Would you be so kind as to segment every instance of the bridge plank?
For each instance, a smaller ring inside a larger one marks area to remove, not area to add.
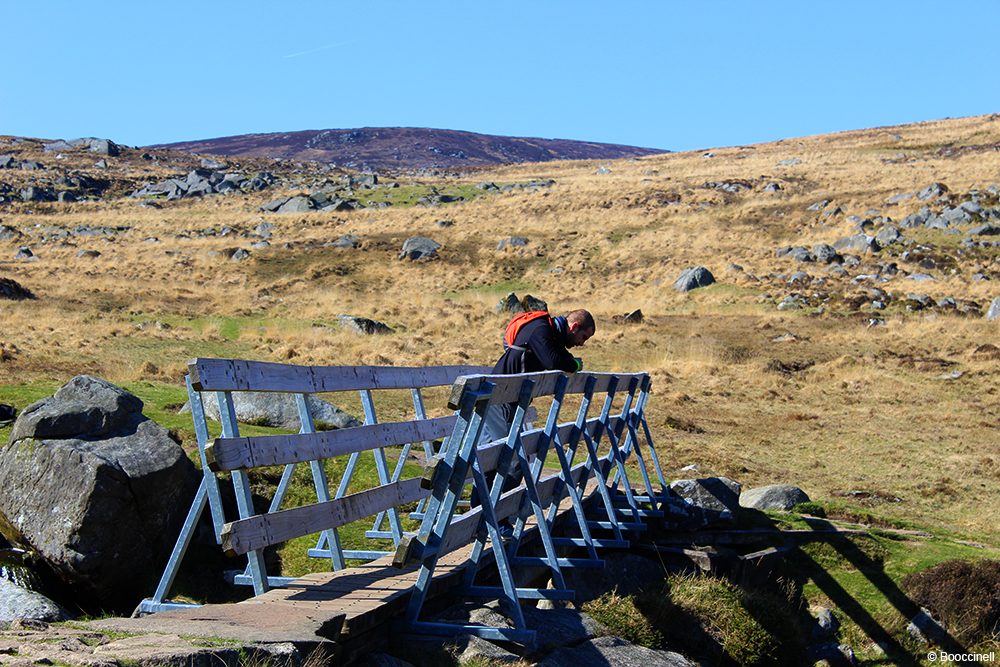
[[[458,376],[489,372],[488,366],[459,365],[424,367],[344,366],[306,366],[234,359],[197,358],[188,363],[189,371],[194,388],[199,391],[268,391],[298,393],[315,393],[354,390],[419,388],[451,384]]]
[[[206,447],[206,457],[210,469],[217,472],[270,465],[277,465],[317,460],[389,446],[437,439],[451,435],[458,417],[451,415],[444,417],[415,421],[384,423],[312,433],[284,435],[273,435],[233,438],[218,438]]]
[[[477,390],[483,382],[489,382],[495,385],[490,401],[494,404],[514,402],[518,400],[522,384],[525,379],[533,379],[535,384],[532,390],[532,398],[554,394],[558,379],[564,374],[560,371],[548,371],[539,373],[523,374],[497,375],[486,374],[466,375],[457,378],[452,386],[449,407],[459,409],[462,394],[466,390]],[[576,394],[584,392],[588,378],[595,378],[594,394],[607,392],[613,378],[618,378],[618,390],[624,390],[632,378],[638,378],[640,382],[647,377],[646,373],[625,374],[609,373],[581,373],[569,374],[565,394]]]
[[[298,537],[343,526],[354,521],[400,505],[416,501],[428,495],[429,491],[421,488],[419,478],[396,482],[328,501],[254,516],[225,524],[221,535],[223,549],[230,555],[243,554]]]

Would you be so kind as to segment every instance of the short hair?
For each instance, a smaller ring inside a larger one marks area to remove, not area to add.
[[[580,309],[569,312],[566,316],[567,324],[578,323],[583,330],[591,330],[596,332],[596,326],[594,318],[589,311]]]

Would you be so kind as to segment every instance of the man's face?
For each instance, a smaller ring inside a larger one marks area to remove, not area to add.
[[[595,332],[594,328],[584,329],[577,323],[573,323],[569,325],[569,334],[567,342],[567,348],[583,346],[594,334]]]

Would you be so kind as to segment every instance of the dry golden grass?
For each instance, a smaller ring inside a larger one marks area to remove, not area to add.
[[[165,203],[162,209],[139,208],[134,200],[8,206],[0,222],[23,230],[98,224],[131,228],[112,240],[70,237],[71,244],[28,239],[39,261],[11,261],[21,241],[0,241],[0,273],[35,291],[38,301],[0,302],[0,384],[65,379],[84,371],[113,379],[179,383],[187,357],[212,354],[319,364],[382,364],[493,363],[504,321],[492,307],[509,289],[546,298],[553,311],[589,307],[599,319],[598,334],[583,351],[589,370],[650,370],[656,385],[649,412],[655,439],[671,476],[687,463],[750,484],[794,482],[821,501],[851,490],[877,491],[903,499],[872,510],[1000,543],[1000,400],[997,395],[997,361],[975,356],[977,346],[998,339],[998,324],[950,315],[889,311],[884,327],[867,328],[864,316],[844,314],[835,303],[821,316],[776,311],[774,303],[793,289],[767,276],[803,268],[773,253],[778,246],[826,243],[855,232],[844,215],[827,221],[805,208],[824,198],[859,216],[874,207],[897,220],[924,204],[915,200],[887,206],[886,198],[940,181],[958,194],[1000,179],[1000,119],[990,116],[792,139],[763,145],[664,155],[610,163],[611,174],[596,175],[597,161],[510,166],[471,176],[465,181],[517,182],[554,177],[556,185],[537,192],[512,191],[442,208],[395,208],[344,213],[262,214],[256,209],[279,191]],[[889,282],[884,289],[987,302],[998,295],[997,282],[970,282],[973,271],[1000,273],[997,251],[962,261],[959,272],[932,283]],[[275,225],[271,245],[240,264],[213,253],[251,243],[240,236],[197,238],[192,231],[225,226],[248,232],[263,220]],[[415,264],[395,259],[404,239],[426,235],[444,244],[437,261]],[[373,317],[397,329],[390,335],[361,338],[335,327],[339,313]],[[721,284],[684,295],[669,288],[681,268],[708,265]],[[746,180],[754,189],[735,195],[701,187],[706,181]],[[648,320],[639,326],[612,325],[610,317],[641,307]],[[363,239],[358,251],[321,246],[349,232]],[[531,239],[525,248],[497,252],[497,241],[517,234]],[[833,294],[856,294],[857,286],[830,277],[823,288]],[[169,170],[151,165],[133,176],[137,182],[163,177]],[[955,240],[939,234],[930,241],[953,249]],[[97,259],[77,258],[80,249],[100,250]],[[787,331],[796,335],[792,342],[772,342]],[[771,181],[782,184],[779,193],[762,191]],[[778,165],[793,157],[802,164]]]

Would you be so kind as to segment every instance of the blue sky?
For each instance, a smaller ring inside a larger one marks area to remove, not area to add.
[[[680,150],[743,144],[849,129],[1000,112],[1000,41],[990,35],[1000,16],[1000,2],[853,2],[652,2],[607,1],[401,2],[58,2],[7,0],[3,9],[5,66],[0,83],[0,134],[55,138],[97,136],[134,146],[248,133],[370,126],[435,127],[504,135],[586,140]]]

